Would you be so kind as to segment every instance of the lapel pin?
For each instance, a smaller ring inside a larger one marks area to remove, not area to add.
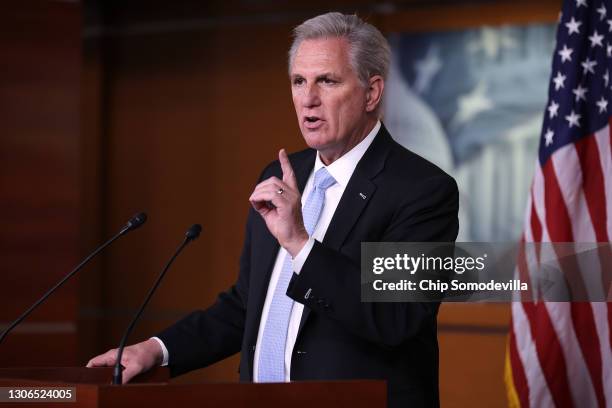
[[[361,193],[359,193],[359,196],[364,200],[367,198],[365,194]]]
[[[306,293],[304,297],[304,299],[308,299],[309,298],[312,291],[312,288],[309,288]]]

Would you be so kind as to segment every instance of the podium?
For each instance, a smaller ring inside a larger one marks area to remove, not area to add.
[[[121,386],[111,385],[112,368],[97,368],[70,367],[66,368],[0,368],[0,386],[6,392],[7,388],[14,389],[37,389],[57,387],[74,389],[75,402],[27,402],[23,400],[16,402],[0,402],[1,408],[16,407],[80,407],[127,407],[132,408],[136,406],[172,408],[187,406],[216,407],[231,408],[235,407],[266,408],[281,406],[287,406],[293,408],[327,408],[342,406],[348,406],[352,408],[385,408],[387,399],[385,381],[366,380],[344,381],[306,381],[302,382],[257,384],[253,383],[230,383],[170,384],[168,369],[160,367],[137,377],[129,384]]]

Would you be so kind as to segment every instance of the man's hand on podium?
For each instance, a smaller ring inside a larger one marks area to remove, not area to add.
[[[148,370],[157,365],[161,365],[163,358],[163,353],[161,347],[155,339],[150,339],[124,348],[121,364],[125,367],[122,376],[122,381],[124,384],[128,382],[135,376]],[[98,367],[115,366],[118,349],[112,349],[104,353],[93,358],[87,363],[87,367]]]

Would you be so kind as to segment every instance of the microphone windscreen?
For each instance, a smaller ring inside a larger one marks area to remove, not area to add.
[[[199,236],[201,232],[202,228],[200,224],[194,224],[187,230],[186,234],[186,238],[189,240],[193,240],[199,237]]]
[[[140,213],[139,213],[134,216],[128,221],[127,226],[129,230],[133,230],[139,227],[144,224],[147,220],[147,216],[146,213],[142,212]]]

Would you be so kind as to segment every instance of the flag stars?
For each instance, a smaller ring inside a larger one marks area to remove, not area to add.
[[[548,128],[544,136],[545,140],[545,146],[548,146],[552,144],[553,142],[554,132],[549,128]]]
[[[594,35],[589,36],[588,38],[591,43],[591,47],[599,46],[603,47],[603,43],[602,43],[604,36],[599,34],[596,29],[593,34]]]
[[[555,85],[555,89],[557,92],[560,88],[564,88],[564,83],[566,79],[566,76],[561,74],[559,71],[554,79],[553,77],[553,81]]]
[[[607,108],[608,102],[602,95],[602,98],[600,100],[596,102],[596,104],[599,108],[599,113],[601,114],[607,111]]]
[[[596,9],[597,13],[600,14],[600,21],[604,19],[606,16],[607,11],[603,3],[601,7]]]
[[[582,115],[578,114],[577,114],[572,110],[570,114],[571,115],[566,115],[565,118],[568,122],[570,128],[574,127],[572,126],[580,127],[579,121]]]
[[[587,1],[585,0],[576,0],[576,7],[579,8],[581,6],[587,7]]]
[[[607,69],[605,73],[603,76],[604,81],[605,85],[605,87],[608,87],[609,81],[609,72]]]
[[[558,51],[558,54],[561,56],[562,62],[570,61],[571,62],[572,61],[571,54],[573,53],[573,49],[567,47],[567,45],[564,45],[562,50]]]
[[[607,57],[612,57],[612,44],[607,43]]]
[[[549,118],[551,119],[557,116],[558,114],[559,104],[554,101],[553,100],[547,109],[549,113]]]
[[[607,23],[609,26],[609,32],[612,32],[612,19],[608,19],[607,22]]]
[[[569,22],[565,24],[568,29],[568,35],[570,35],[573,33],[580,34],[579,28],[582,23],[583,22],[578,21],[577,22],[573,16],[570,21],[571,22]]]
[[[578,87],[572,90],[572,91],[575,95],[575,101],[577,102],[581,100],[581,99],[585,101],[586,101],[586,93],[588,90],[580,85]]]
[[[583,68],[583,75],[586,75],[587,72],[594,74],[594,68],[597,64],[597,61],[587,58],[584,62],[580,63]]]

